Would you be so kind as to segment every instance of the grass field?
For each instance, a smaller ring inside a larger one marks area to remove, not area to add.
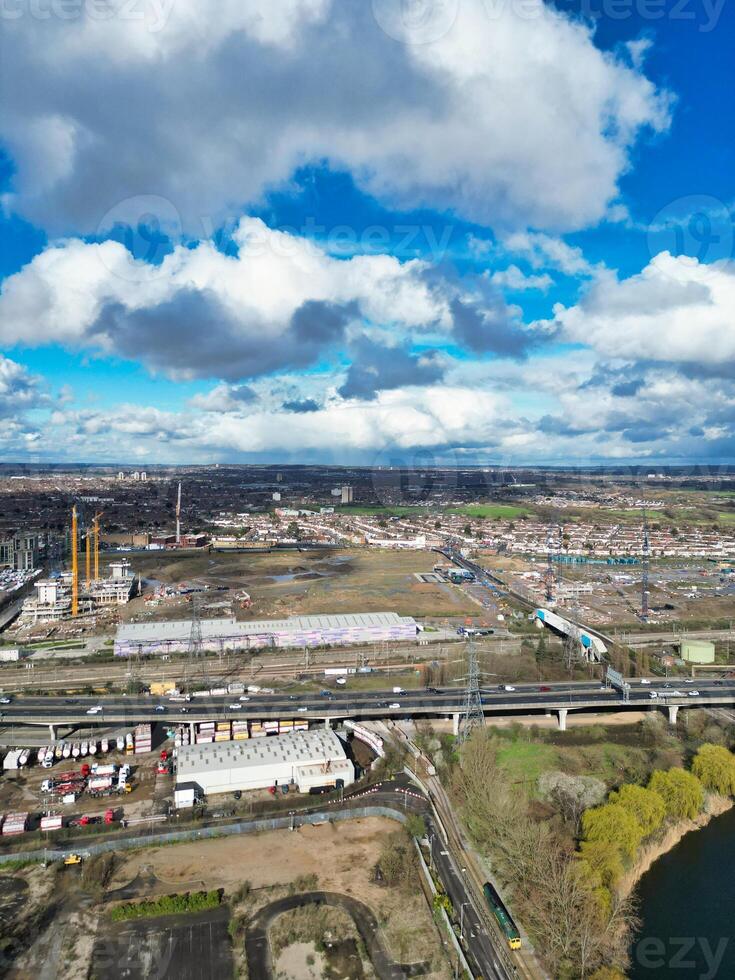
[[[558,753],[553,746],[537,741],[528,741],[520,739],[504,744],[498,752],[497,758],[499,763],[511,773],[514,779],[521,781],[536,781],[541,773],[557,767]]]
[[[531,798],[537,795],[537,778],[544,772],[559,770],[572,775],[594,776],[612,788],[624,781],[638,781],[645,778],[655,762],[653,749],[645,743],[640,724],[610,725],[600,724],[576,727],[565,732],[553,731],[509,730],[497,733],[497,760],[510,774],[514,782],[522,785]],[[670,765],[683,757],[683,744],[672,737],[667,742],[666,749],[673,754]]]
[[[470,518],[493,519],[511,519],[531,513],[529,509],[523,506],[507,504],[472,504],[461,507],[452,508],[447,511],[449,513],[463,515]]]

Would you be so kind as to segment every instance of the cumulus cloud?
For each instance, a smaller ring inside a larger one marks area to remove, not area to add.
[[[519,17],[511,4],[498,5],[490,16],[484,0],[462,0],[451,23],[427,44],[397,43],[366,0],[225,0],[144,1],[141,17],[130,17],[130,5],[113,0],[109,19],[97,16],[83,3],[77,17],[5,18],[4,87],[20,77],[25,81],[4,105],[0,131],[18,170],[9,204],[53,232],[96,232],[105,215],[120,202],[155,193],[168,200],[190,235],[201,236],[203,215],[210,223],[288,181],[297,167],[314,161],[349,170],[362,188],[395,206],[431,205],[477,221],[515,227],[575,229],[600,220],[614,197],[641,131],[667,127],[670,100],[643,75],[640,62],[596,48],[592,28],[539,1],[532,17]]]
[[[337,259],[307,239],[268,228],[260,219],[243,217],[232,234],[238,254],[228,257],[206,241],[189,248],[178,246],[156,266],[134,259],[119,242],[88,243],[72,239],[54,243],[4,283],[0,301],[0,343],[38,345],[57,342],[70,348],[91,349],[135,360],[177,378],[214,377],[232,382],[284,370],[304,368],[348,348],[366,326],[385,334],[385,346],[396,349],[394,364],[384,354],[381,366],[356,364],[346,385],[351,397],[378,373],[384,379],[412,369],[419,384],[436,380],[441,372],[428,354],[409,363],[400,354],[412,336],[443,337],[474,352],[516,358],[550,335],[550,330],[523,328],[519,308],[508,306],[489,276],[460,278],[419,259],[402,262],[384,253]],[[379,356],[366,342],[354,344],[358,359]],[[395,380],[381,387],[396,387]]]
[[[553,279],[546,273],[535,275],[527,275],[516,265],[512,264],[505,269],[494,272],[490,278],[493,284],[515,291],[535,290],[546,291],[553,283]]]
[[[48,399],[42,389],[42,379],[30,374],[25,367],[6,357],[0,353],[0,418],[6,420],[12,416],[20,417],[28,410],[39,407],[47,403]]]
[[[87,243],[74,239],[52,245],[4,282],[0,303],[0,341],[6,343],[43,344],[57,342],[70,347],[91,348],[141,360],[146,365],[178,376],[219,377],[234,380],[312,363],[326,347],[343,343],[349,323],[357,318],[403,330],[424,330],[437,326],[452,327],[448,304],[439,287],[426,281],[427,264],[414,259],[403,263],[388,255],[356,256],[347,260],[334,259],[308,240],[267,228],[259,219],[243,218],[234,233],[238,256],[225,256],[208,241],[191,248],[177,247],[157,267],[135,260],[119,242]]]
[[[255,403],[258,399],[258,394],[253,388],[247,385],[231,385],[224,383],[218,385],[207,393],[194,395],[190,400],[191,406],[202,411],[211,412],[222,412],[242,409],[246,406]]]
[[[379,391],[419,385],[424,386],[441,380],[445,366],[442,358],[434,350],[415,355],[404,348],[383,345],[364,336],[357,339],[350,351],[352,362],[348,370],[346,381],[339,389],[339,394],[344,398],[374,399]]]
[[[577,305],[570,307],[556,306],[553,321],[566,339],[589,345],[606,357],[677,364],[693,373],[703,372],[732,374],[735,363],[735,264],[723,261],[706,265],[686,256],[677,257],[662,251],[639,273],[626,279],[606,276],[595,283]]]

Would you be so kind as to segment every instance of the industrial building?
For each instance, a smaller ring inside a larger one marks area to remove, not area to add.
[[[681,640],[681,657],[686,663],[711,664],[715,662],[715,646],[713,642],[700,640]]]
[[[417,633],[417,624],[413,618],[400,616],[393,612],[332,615],[297,616],[285,619],[241,622],[233,618],[201,619],[202,649],[216,652],[274,647],[293,647],[297,648],[407,640],[415,640]],[[119,627],[114,645],[114,653],[118,656],[167,654],[187,651],[191,632],[191,622],[186,620],[164,622],[124,624]]]
[[[286,786],[294,787],[303,794],[320,787],[338,787],[351,785],[355,779],[354,765],[347,757],[343,743],[333,730],[324,728],[265,738],[185,746],[178,749],[176,764],[177,788],[195,786],[203,795]]]

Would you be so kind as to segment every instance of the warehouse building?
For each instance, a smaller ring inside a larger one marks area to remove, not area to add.
[[[416,640],[417,624],[413,618],[400,616],[393,612],[333,615],[295,616],[286,619],[240,622],[233,618],[201,619],[202,649],[216,652],[264,648],[311,647],[407,640]],[[114,647],[115,656],[127,656],[134,654],[143,656],[186,652],[192,628],[189,619],[166,622],[123,624],[118,629]]]
[[[355,781],[354,765],[347,757],[343,743],[333,730],[325,728],[266,738],[186,746],[179,747],[176,763],[177,789],[195,787],[198,795],[204,795],[261,789],[273,786],[289,786],[304,794],[317,787],[337,787],[350,785]]]

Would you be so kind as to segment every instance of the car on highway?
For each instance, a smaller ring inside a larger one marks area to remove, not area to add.
[[[640,681],[641,686],[642,685],[650,685],[651,681],[643,677]]]
[[[4,696],[0,698],[0,704],[10,704],[12,699],[10,697]]]
[[[653,699],[657,699],[658,697],[658,693],[654,691],[650,691],[652,692],[649,692],[649,698]]]
[[[246,695],[241,695],[238,700],[241,702],[249,702],[250,700],[250,696]]]
[[[507,692],[513,692],[517,689],[514,686],[510,685],[503,685],[501,688]]]
[[[428,687],[427,686],[426,691],[428,694],[435,695],[439,694],[439,691],[434,687]]]
[[[89,715],[93,715],[102,712],[102,706],[97,705],[88,709],[86,713]]]
[[[305,712],[309,710],[310,709],[306,706],[299,706],[297,709],[298,712]]]
[[[689,697],[695,697],[699,696],[699,691],[695,690],[691,690],[687,693]]]
[[[402,708],[400,704],[396,702],[388,705],[389,710],[393,710]]]
[[[539,688],[540,693],[541,692],[550,692],[551,690],[550,686],[545,685],[541,685]]]
[[[242,705],[238,703],[232,703],[228,705],[228,709],[231,710],[240,710],[242,709]]]
[[[690,678],[686,679],[685,678],[685,684],[693,684],[694,682],[694,680]]]
[[[154,710],[158,712],[163,712],[166,710],[166,706],[162,704],[157,704]]]

